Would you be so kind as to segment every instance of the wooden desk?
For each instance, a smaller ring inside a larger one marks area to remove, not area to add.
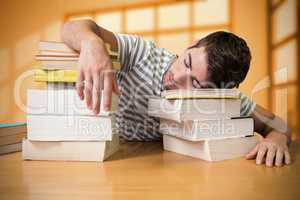
[[[59,162],[37,161],[21,161],[21,153],[17,153],[0,156],[0,199],[36,199],[40,200],[47,199],[82,199],[86,200],[95,199],[99,200],[106,199],[176,199],[199,199],[237,199],[242,200],[249,199],[253,200],[262,199],[268,199],[272,200],[279,199],[300,199],[300,142],[293,143],[291,150],[294,161],[292,165],[279,168],[268,168],[264,166],[256,166],[254,161],[240,159],[215,163],[211,163],[163,151],[161,143],[127,143],[123,144],[119,153],[104,163],[84,162]]]

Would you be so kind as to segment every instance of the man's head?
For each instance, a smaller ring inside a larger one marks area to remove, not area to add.
[[[185,51],[172,65],[164,77],[164,84],[167,89],[188,88],[229,88],[238,87],[241,82],[245,79],[249,69],[251,58],[251,54],[246,42],[241,38],[232,33],[221,31],[217,31],[195,42],[189,47]]]

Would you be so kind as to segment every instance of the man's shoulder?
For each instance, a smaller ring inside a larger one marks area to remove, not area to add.
[[[128,43],[132,45],[132,47],[134,47],[138,49],[142,48],[146,48],[148,51],[148,53],[151,53],[153,57],[154,56],[174,56],[175,54],[164,48],[158,47],[156,43],[154,41],[145,39],[141,36],[132,34],[116,33],[115,32],[115,36],[118,40],[123,42],[124,43]]]

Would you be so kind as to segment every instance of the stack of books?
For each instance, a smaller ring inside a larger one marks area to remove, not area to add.
[[[41,69],[37,69],[34,77],[35,81],[45,82],[49,86],[45,90],[37,89],[31,89],[27,91],[27,138],[23,139],[22,147],[24,160],[53,160],[76,161],[103,161],[117,151],[119,147],[119,137],[114,126],[113,112],[104,112],[102,102],[101,103],[101,111],[98,115],[94,115],[86,106],[85,101],[81,101],[77,94],[75,86],[77,71],[78,53],[69,48],[65,44],[58,42],[53,42],[41,41],[39,44],[39,53],[35,58],[41,62]],[[115,66],[120,65],[117,61],[117,54],[109,51]]]
[[[63,43],[58,42],[41,41],[39,44],[39,53],[36,57],[36,60],[40,62],[43,68],[35,70],[34,80],[38,82],[59,82],[72,83],[76,82],[77,72],[77,65],[79,57],[78,53],[71,49]],[[106,45],[111,60],[113,64],[113,69],[120,69],[120,63],[118,60],[118,53],[111,51],[109,45]]]
[[[248,118],[240,117],[240,112],[241,102],[239,96],[239,91],[235,89],[200,89],[196,90],[167,90],[162,93],[162,97],[152,97],[149,99],[148,114],[152,116],[160,118],[160,131],[163,135],[164,149],[170,151],[189,156],[209,161],[217,161],[236,158],[243,156],[251,150],[256,144],[259,138],[253,134],[253,118]]]
[[[0,124],[0,155],[9,153],[21,151],[22,144],[22,140],[25,136],[26,137],[27,128],[26,127],[26,123],[11,123],[7,124]]]

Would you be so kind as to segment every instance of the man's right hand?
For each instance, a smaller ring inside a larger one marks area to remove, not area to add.
[[[95,38],[87,40],[81,40],[81,47],[78,65],[78,70],[79,72],[77,80],[76,85],[77,92],[81,100],[85,99],[87,107],[92,110],[94,114],[98,114],[100,111],[100,104],[102,97],[103,99],[103,104],[105,112],[110,110],[112,98],[112,92],[115,92],[116,94],[120,94],[114,75],[113,70],[113,66],[107,50],[103,41],[99,38]],[[101,95],[103,89],[103,97]]]

